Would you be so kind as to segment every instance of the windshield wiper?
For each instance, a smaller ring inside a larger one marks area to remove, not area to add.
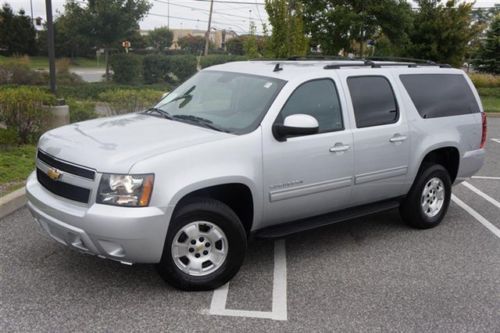
[[[172,116],[166,111],[162,109],[155,107],[153,107],[148,109],[143,112],[145,114],[151,114],[155,113],[166,119],[172,120]]]
[[[212,121],[208,119],[192,115],[176,115],[172,116],[173,119],[177,119],[202,126],[208,128],[216,130],[222,132],[230,133],[231,132],[227,130],[214,125]]]

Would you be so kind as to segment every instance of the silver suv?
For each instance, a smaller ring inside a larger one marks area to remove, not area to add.
[[[202,70],[161,100],[156,106],[143,112],[73,124],[49,131],[39,141],[35,172],[27,180],[28,205],[37,223],[55,240],[76,250],[125,263],[154,263],[163,278],[175,287],[186,290],[204,290],[219,287],[235,275],[243,262],[248,240],[251,236],[277,237],[388,209],[399,208],[403,220],[416,228],[430,228],[439,224],[445,215],[450,201],[451,187],[476,173],[483,164],[485,152],[486,120],[476,88],[462,71],[437,65],[405,62],[339,61],[260,61],[229,63]]]

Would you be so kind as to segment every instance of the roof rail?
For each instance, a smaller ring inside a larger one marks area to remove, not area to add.
[[[367,60],[380,61],[392,61],[405,62],[424,63],[429,64],[436,65],[436,63],[430,60],[424,59],[415,58],[403,57],[398,57],[386,56],[388,57],[380,56],[374,56],[366,58]]]
[[[293,61],[304,61],[325,60],[349,60],[353,61],[358,60],[364,60],[360,58],[355,58],[339,56],[318,55],[312,55],[314,56],[308,55],[310,56],[291,56],[286,59],[286,60]]]
[[[364,60],[363,63],[354,63],[332,64],[324,66],[324,69],[339,69],[343,67],[363,67],[380,68],[386,66],[401,66],[411,68],[415,68],[425,66],[437,66],[441,68],[451,68],[450,64],[438,64],[433,62],[411,63],[393,62],[377,63],[371,60]]]

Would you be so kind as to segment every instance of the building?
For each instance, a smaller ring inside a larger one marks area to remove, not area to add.
[[[229,30],[212,30],[210,34],[210,41],[214,44],[215,48],[224,48],[225,43],[229,40],[238,36],[235,31]],[[171,29],[173,36],[173,40],[172,45],[169,49],[179,49],[178,40],[183,37],[191,35],[192,36],[198,36],[205,37],[206,30],[192,29]],[[141,35],[145,36],[149,34],[149,30],[141,30]]]

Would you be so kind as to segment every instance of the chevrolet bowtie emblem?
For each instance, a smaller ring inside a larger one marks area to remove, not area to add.
[[[60,179],[62,175],[62,173],[58,170],[55,168],[50,168],[47,172],[48,177],[53,180],[56,181]]]

